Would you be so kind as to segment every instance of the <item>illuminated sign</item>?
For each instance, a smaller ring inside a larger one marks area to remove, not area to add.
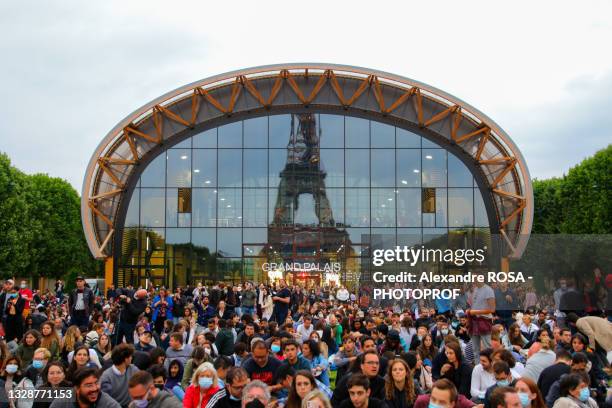
[[[262,264],[262,270],[266,272],[276,271],[293,272],[315,272],[338,273],[341,271],[341,263],[337,262],[327,263],[304,263],[295,262],[291,263],[266,263]]]

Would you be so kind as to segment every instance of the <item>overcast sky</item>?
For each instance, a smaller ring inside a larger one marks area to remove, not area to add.
[[[97,144],[118,121],[140,106],[170,90],[202,78],[240,68],[286,62],[324,62],[346,64],[384,70],[424,82],[455,95],[486,113],[505,129],[525,155],[532,177],[543,178],[558,176],[612,141],[612,1],[418,1],[307,1],[303,2],[269,1],[244,2],[180,1],[0,1],[0,150],[9,154],[15,166],[28,173],[43,172],[66,179],[80,192],[85,168]]]

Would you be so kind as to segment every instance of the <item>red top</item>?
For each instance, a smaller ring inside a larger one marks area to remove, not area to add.
[[[212,386],[206,391],[202,397],[199,406],[198,403],[200,400],[200,387],[196,384],[191,384],[187,389],[183,401],[183,408],[204,408],[212,396],[214,394],[221,388]]]

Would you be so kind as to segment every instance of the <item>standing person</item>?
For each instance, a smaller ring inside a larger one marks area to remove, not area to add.
[[[33,293],[31,289],[27,287],[27,283],[24,279],[20,283],[20,288],[18,292],[19,296],[23,298],[25,300],[24,311],[24,316],[28,315],[30,311],[30,303],[33,299]]]
[[[274,303],[273,316],[274,320],[279,324],[279,326],[284,324],[287,317],[291,301],[291,294],[284,279],[281,279],[279,282],[280,289],[272,299]]]
[[[117,331],[116,342],[115,344],[119,344],[123,342],[123,338],[125,337],[127,343],[134,344],[134,331],[140,315],[144,312],[147,305],[147,293],[145,289],[140,289],[133,294],[129,293],[123,294],[119,297],[122,308],[120,316],[119,326]]]
[[[242,310],[243,314],[246,315],[253,316],[255,311],[255,304],[257,299],[257,295],[255,291],[251,282],[246,282],[245,288],[242,292],[242,296],[241,300]]]
[[[77,276],[76,281],[76,289],[73,290],[70,295],[68,301],[69,312],[71,320],[71,325],[75,325],[79,327],[88,326],[89,322],[89,316],[93,310],[95,297],[91,289],[85,286],[85,279],[81,276]]]
[[[58,303],[62,304],[64,293],[64,287],[65,287],[64,283],[61,279],[57,279],[55,285],[55,295],[57,298]]]
[[[8,286],[5,282],[5,292],[0,297],[0,304],[4,304],[3,315],[3,325],[5,332],[5,339],[7,342],[14,341],[19,341],[23,335],[24,325],[23,311],[25,306],[25,300],[19,296],[12,280],[8,280]]]
[[[155,323],[155,331],[159,334],[163,331],[164,325],[165,320],[172,320],[173,299],[167,292],[165,288],[161,288],[158,295],[153,298],[152,305],[154,309],[152,318]]]
[[[473,351],[474,355],[479,355],[481,348],[481,341],[485,348],[491,348],[492,319],[496,309],[495,302],[495,295],[493,289],[483,282],[476,281],[472,297],[472,304],[470,309],[468,309],[467,314],[470,318],[470,332]]]
[[[259,304],[262,314],[262,318],[268,321],[272,318],[274,307],[274,303],[269,289],[264,287],[264,288],[260,289],[260,296],[259,294],[260,300]]]

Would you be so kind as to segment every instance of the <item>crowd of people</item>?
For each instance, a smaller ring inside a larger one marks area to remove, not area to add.
[[[308,290],[281,280],[270,285],[248,282],[238,285],[219,283],[207,286],[200,283],[184,288],[110,288],[104,293],[95,293],[80,275],[69,292],[60,280],[53,291],[31,290],[23,280],[18,287],[12,279],[5,281],[0,294],[2,321],[0,348],[0,407],[69,407],[302,408],[430,408],[473,407],[554,408],[612,406],[610,355],[612,348],[612,327],[604,306],[569,310],[567,281],[562,278],[549,306],[518,302],[515,290],[505,285],[491,287],[480,282],[462,292],[465,299],[460,305],[422,302],[375,303],[365,287],[353,294],[342,286]]]

